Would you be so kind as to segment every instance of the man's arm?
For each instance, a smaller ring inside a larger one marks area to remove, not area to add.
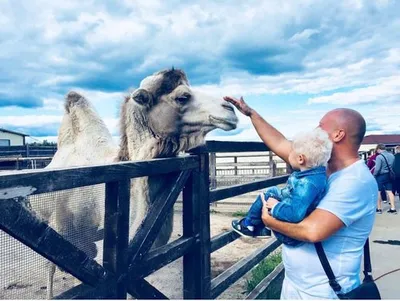
[[[382,155],[378,155],[376,158],[375,164],[375,168],[373,174],[375,176],[379,175],[381,167],[382,167]]]
[[[262,140],[267,146],[271,150],[277,155],[285,161],[288,162],[289,154],[291,150],[291,142],[286,139],[280,132],[267,122],[254,110],[247,105],[244,101],[242,97],[238,100],[232,97],[225,96],[224,100],[229,102],[233,104],[239,111],[250,118],[255,129]]]
[[[344,226],[344,223],[336,216],[328,211],[321,209],[315,209],[309,216],[299,223],[291,223],[280,221],[269,215],[266,206],[264,205],[262,213],[262,219],[265,225],[276,231],[293,238],[302,241],[311,242],[313,243],[325,240]]]

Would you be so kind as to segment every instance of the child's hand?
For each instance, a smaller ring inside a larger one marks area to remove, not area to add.
[[[262,211],[262,215],[261,217],[263,222],[267,227],[268,225],[268,221],[271,217],[272,218],[270,214],[270,210],[271,209],[267,208],[267,202],[263,193],[261,193],[260,197],[261,197],[263,204]]]
[[[272,209],[279,201],[276,199],[271,197],[270,196],[266,202],[266,206],[268,209]]]

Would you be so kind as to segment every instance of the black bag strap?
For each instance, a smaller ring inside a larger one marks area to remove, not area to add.
[[[383,155],[382,156],[384,159],[389,170],[389,173],[393,173],[391,166],[389,165],[387,160],[385,156],[382,154],[379,155]]]
[[[337,281],[325,253],[321,241],[314,244],[320,261],[325,272],[329,280],[329,284],[338,296],[340,295],[341,287]],[[368,237],[364,245],[364,271],[363,271],[365,278],[362,282],[373,281],[372,274],[372,270],[370,254],[369,243]]]
[[[368,237],[364,245],[364,268],[363,275],[364,273],[364,278],[363,282],[369,281],[373,281],[372,274],[372,268],[370,254],[369,242],[369,238]]]
[[[321,243],[322,242],[318,242],[314,244],[314,245],[320,261],[325,272],[329,280],[329,284],[331,287],[335,292],[335,293],[339,293],[341,291],[341,287],[337,281],[335,276],[332,270]]]

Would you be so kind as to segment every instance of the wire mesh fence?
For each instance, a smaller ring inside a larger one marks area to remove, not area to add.
[[[35,195],[28,198],[28,204],[39,217],[45,220],[66,239],[85,252],[92,258],[96,257],[96,248],[100,259],[102,254],[102,233],[98,225],[104,218],[100,209],[105,206],[93,206],[93,199],[97,198],[104,201],[104,184]],[[0,299],[46,299],[48,276],[50,268],[50,262],[40,255],[6,233],[0,230]],[[80,283],[79,281],[68,273],[56,269],[53,280],[54,297]]]

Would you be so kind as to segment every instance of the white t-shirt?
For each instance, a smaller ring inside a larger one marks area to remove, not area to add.
[[[366,165],[361,160],[331,175],[328,180],[328,187],[327,192],[317,207],[330,212],[337,216],[346,225],[322,243],[326,254],[335,276],[342,288],[343,294],[360,285],[360,270],[364,244],[372,229],[375,218],[376,203],[378,194],[377,183]],[[298,247],[290,247],[283,244],[283,260],[285,268],[285,276],[296,289],[310,296],[320,298],[336,298],[335,293],[329,285],[328,280],[312,243],[306,243]]]

